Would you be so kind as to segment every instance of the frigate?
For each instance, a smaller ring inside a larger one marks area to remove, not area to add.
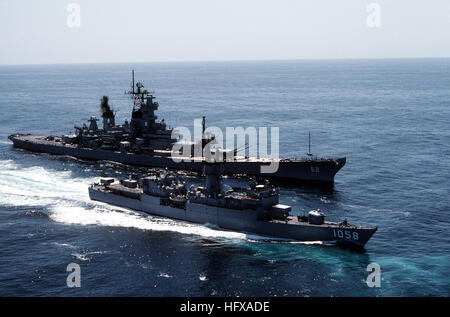
[[[83,126],[75,126],[75,133],[67,135],[53,135],[47,136],[15,133],[9,136],[15,147],[31,151],[70,156],[82,159],[93,160],[104,160],[133,165],[151,167],[165,167],[178,170],[202,171],[202,163],[206,160],[205,149],[215,137],[205,133],[205,116],[202,123],[202,139],[189,144],[193,150],[190,155],[184,159],[173,160],[173,146],[178,141],[174,136],[174,130],[167,127],[164,119],[158,121],[155,112],[159,106],[153,94],[146,90],[141,82],[135,83],[133,69],[130,93],[133,105],[130,121],[126,120],[123,124],[115,124],[115,113],[109,104],[109,99],[105,95],[101,100],[101,116],[103,125],[101,129],[97,123],[99,119],[93,115]],[[222,150],[224,173],[229,174],[255,175],[295,182],[314,183],[333,187],[335,174],[346,164],[346,157],[334,158],[320,158],[308,152],[302,159],[257,157],[246,155],[238,155],[240,151],[245,150],[241,147],[229,150]],[[264,168],[275,162],[278,167],[276,171],[264,172]],[[218,151],[208,153],[217,156]],[[201,151],[195,151],[200,147]]]
[[[224,168],[218,163],[207,163],[203,164],[205,179],[203,186],[188,183],[180,173],[163,170],[137,180],[125,179],[118,181],[112,178],[103,178],[89,187],[89,197],[94,200],[159,216],[167,217],[195,223],[213,225],[224,229],[253,234],[271,238],[279,238],[303,241],[314,241],[329,242],[347,246],[363,247],[376,231],[378,227],[368,227],[349,224],[346,220],[339,222],[325,221],[325,214],[319,210],[310,211],[307,215],[290,215],[292,207],[279,203],[279,189],[271,184],[267,179],[259,182],[255,179],[250,179],[247,187],[236,187],[224,186],[221,177]]]

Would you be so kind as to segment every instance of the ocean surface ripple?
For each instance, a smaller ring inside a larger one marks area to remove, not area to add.
[[[450,59],[377,60],[110,64],[84,65],[0,66],[0,296],[450,296],[450,235],[449,231],[450,189],[450,106]],[[157,115],[173,127],[182,126],[192,127],[194,119],[206,114],[208,126],[280,127],[280,150],[283,157],[301,157],[308,151],[308,132],[312,137],[312,151],[321,156],[347,156],[347,164],[336,176],[335,192],[329,192],[303,187],[281,187],[281,202],[292,206],[297,215],[319,207],[326,212],[328,219],[378,226],[378,231],[362,253],[319,242],[303,243],[221,230],[210,224],[198,225],[151,216],[89,200],[87,186],[102,176],[125,177],[143,170],[104,162],[87,162],[71,158],[29,153],[13,148],[7,136],[15,132],[45,134],[70,133],[74,124],[80,124],[99,111],[100,98],[107,94],[117,114],[117,123],[129,117],[130,109],[129,97],[123,93],[129,86],[131,68],[136,69],[136,76],[150,90],[154,90],[160,105]],[[81,288],[66,287],[67,265],[72,262],[81,265]],[[381,266],[381,288],[369,288],[366,283],[370,262]]]

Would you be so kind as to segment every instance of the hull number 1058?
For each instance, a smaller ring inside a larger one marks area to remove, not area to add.
[[[352,240],[351,239],[355,240],[359,240],[359,236],[358,232],[354,231],[342,230],[338,229],[334,229],[333,232],[335,238],[344,238],[348,240]]]

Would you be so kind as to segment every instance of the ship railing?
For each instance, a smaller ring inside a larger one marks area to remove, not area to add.
[[[306,161],[315,162],[319,161],[324,162],[335,160],[335,158],[318,157],[316,156],[312,157],[304,156],[303,157],[285,158],[280,159],[280,162],[304,162]]]

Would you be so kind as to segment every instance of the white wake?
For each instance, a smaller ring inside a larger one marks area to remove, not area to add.
[[[49,207],[51,220],[67,224],[109,226],[135,228],[144,230],[161,231],[169,231],[206,237],[210,237],[234,239],[246,239],[246,234],[216,229],[205,226],[153,216],[146,216],[134,211],[97,202],[91,201],[88,195],[88,186],[99,178],[74,178],[71,171],[56,171],[37,166],[22,168],[10,160],[2,160],[0,164],[0,204],[4,206],[38,206]]]
[[[159,217],[144,214],[127,209],[89,200],[88,186],[98,179],[98,177],[74,177],[71,171],[58,171],[36,166],[22,168],[10,160],[2,160],[0,164],[0,205],[25,207],[30,206],[41,206],[48,209],[51,220],[69,225],[91,225],[132,228],[155,231],[169,231],[183,234],[214,238],[235,239],[253,241],[294,242],[290,240],[264,237],[254,234],[248,234],[220,229],[216,226],[210,224],[200,225]],[[307,244],[319,242],[304,242]]]

